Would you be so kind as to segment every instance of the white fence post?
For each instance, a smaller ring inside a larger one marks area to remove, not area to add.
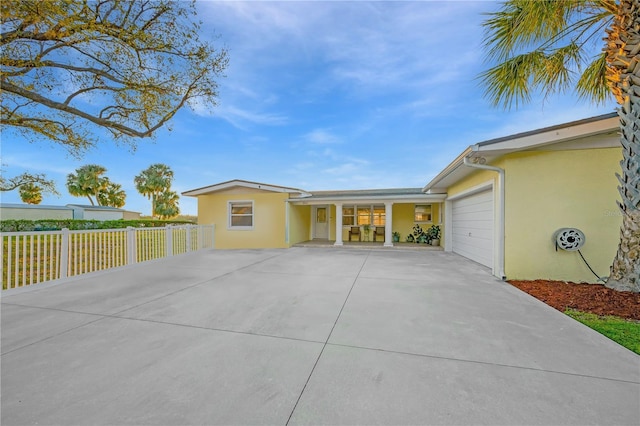
[[[210,242],[211,246],[208,248],[215,248],[215,229],[216,225],[215,224],[211,224],[210,238]]]
[[[172,256],[173,254],[173,230],[171,225],[167,225],[165,228],[166,238],[165,237],[166,245],[166,252],[165,256]]]
[[[59,265],[58,277],[62,279],[67,278],[68,274],[69,262],[69,229],[64,227],[61,231],[61,240],[59,261]]]
[[[132,264],[136,263],[137,255],[135,228],[133,227],[127,227],[127,264]]]
[[[186,227],[186,252],[190,252],[192,249],[191,244],[192,246],[192,237],[191,235],[193,226],[189,224],[187,224]]]
[[[141,229],[130,227],[114,230],[91,230],[77,231],[66,228],[57,231],[0,232],[0,278],[5,289],[19,287],[52,280],[63,279],[87,273],[135,264],[149,260],[215,247],[214,225],[190,225],[169,227],[163,228]],[[166,236],[164,245],[161,241]],[[164,247],[166,253],[161,252]]]

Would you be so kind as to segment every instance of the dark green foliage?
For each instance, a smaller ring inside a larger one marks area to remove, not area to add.
[[[0,221],[0,232],[18,232],[41,231],[60,230],[64,228],[71,230],[110,229],[115,229],[131,227],[142,228],[147,227],[163,227],[169,225],[194,224],[194,222],[182,220],[113,220],[109,221],[89,220],[59,219],[50,219],[46,220],[4,220]]]

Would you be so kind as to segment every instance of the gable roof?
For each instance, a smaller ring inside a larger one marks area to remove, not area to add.
[[[467,148],[425,186],[422,191],[433,193],[445,192],[447,187],[474,172],[473,168],[464,166],[464,158],[482,157],[488,163],[501,156],[514,152],[547,149],[554,145],[563,144],[569,149],[602,148],[620,146],[616,136],[619,126],[619,119],[616,112],[602,115],[507,136],[488,140],[471,145]],[[596,138],[592,137],[606,135],[612,137]]]
[[[280,186],[250,181],[236,179],[183,192],[182,195],[187,196],[195,196],[208,194],[217,192],[236,187],[248,188],[280,193],[300,194],[300,196],[309,196],[309,193],[300,189]]]

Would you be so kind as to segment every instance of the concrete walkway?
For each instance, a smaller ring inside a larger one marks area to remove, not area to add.
[[[288,250],[206,251],[139,265],[32,291],[2,294],[1,424],[119,425],[298,424],[585,424],[637,425],[640,418],[640,357],[513,287],[495,279],[483,268],[452,253],[375,250],[293,248]]]

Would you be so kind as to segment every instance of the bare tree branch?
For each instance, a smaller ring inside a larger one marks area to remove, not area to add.
[[[150,137],[192,99],[198,99],[200,104],[215,106],[218,93],[217,79],[222,77],[228,63],[227,51],[199,41],[198,23],[191,21],[196,12],[194,4],[164,0],[145,1],[135,0],[22,0],[3,5],[0,59],[0,81],[2,88],[0,124],[23,132],[35,141],[44,136],[67,147],[74,156],[93,143],[92,133],[99,128],[105,128],[116,138],[133,143],[133,139]],[[60,70],[65,72],[64,85],[60,79]],[[79,102],[91,95],[91,103]]]

